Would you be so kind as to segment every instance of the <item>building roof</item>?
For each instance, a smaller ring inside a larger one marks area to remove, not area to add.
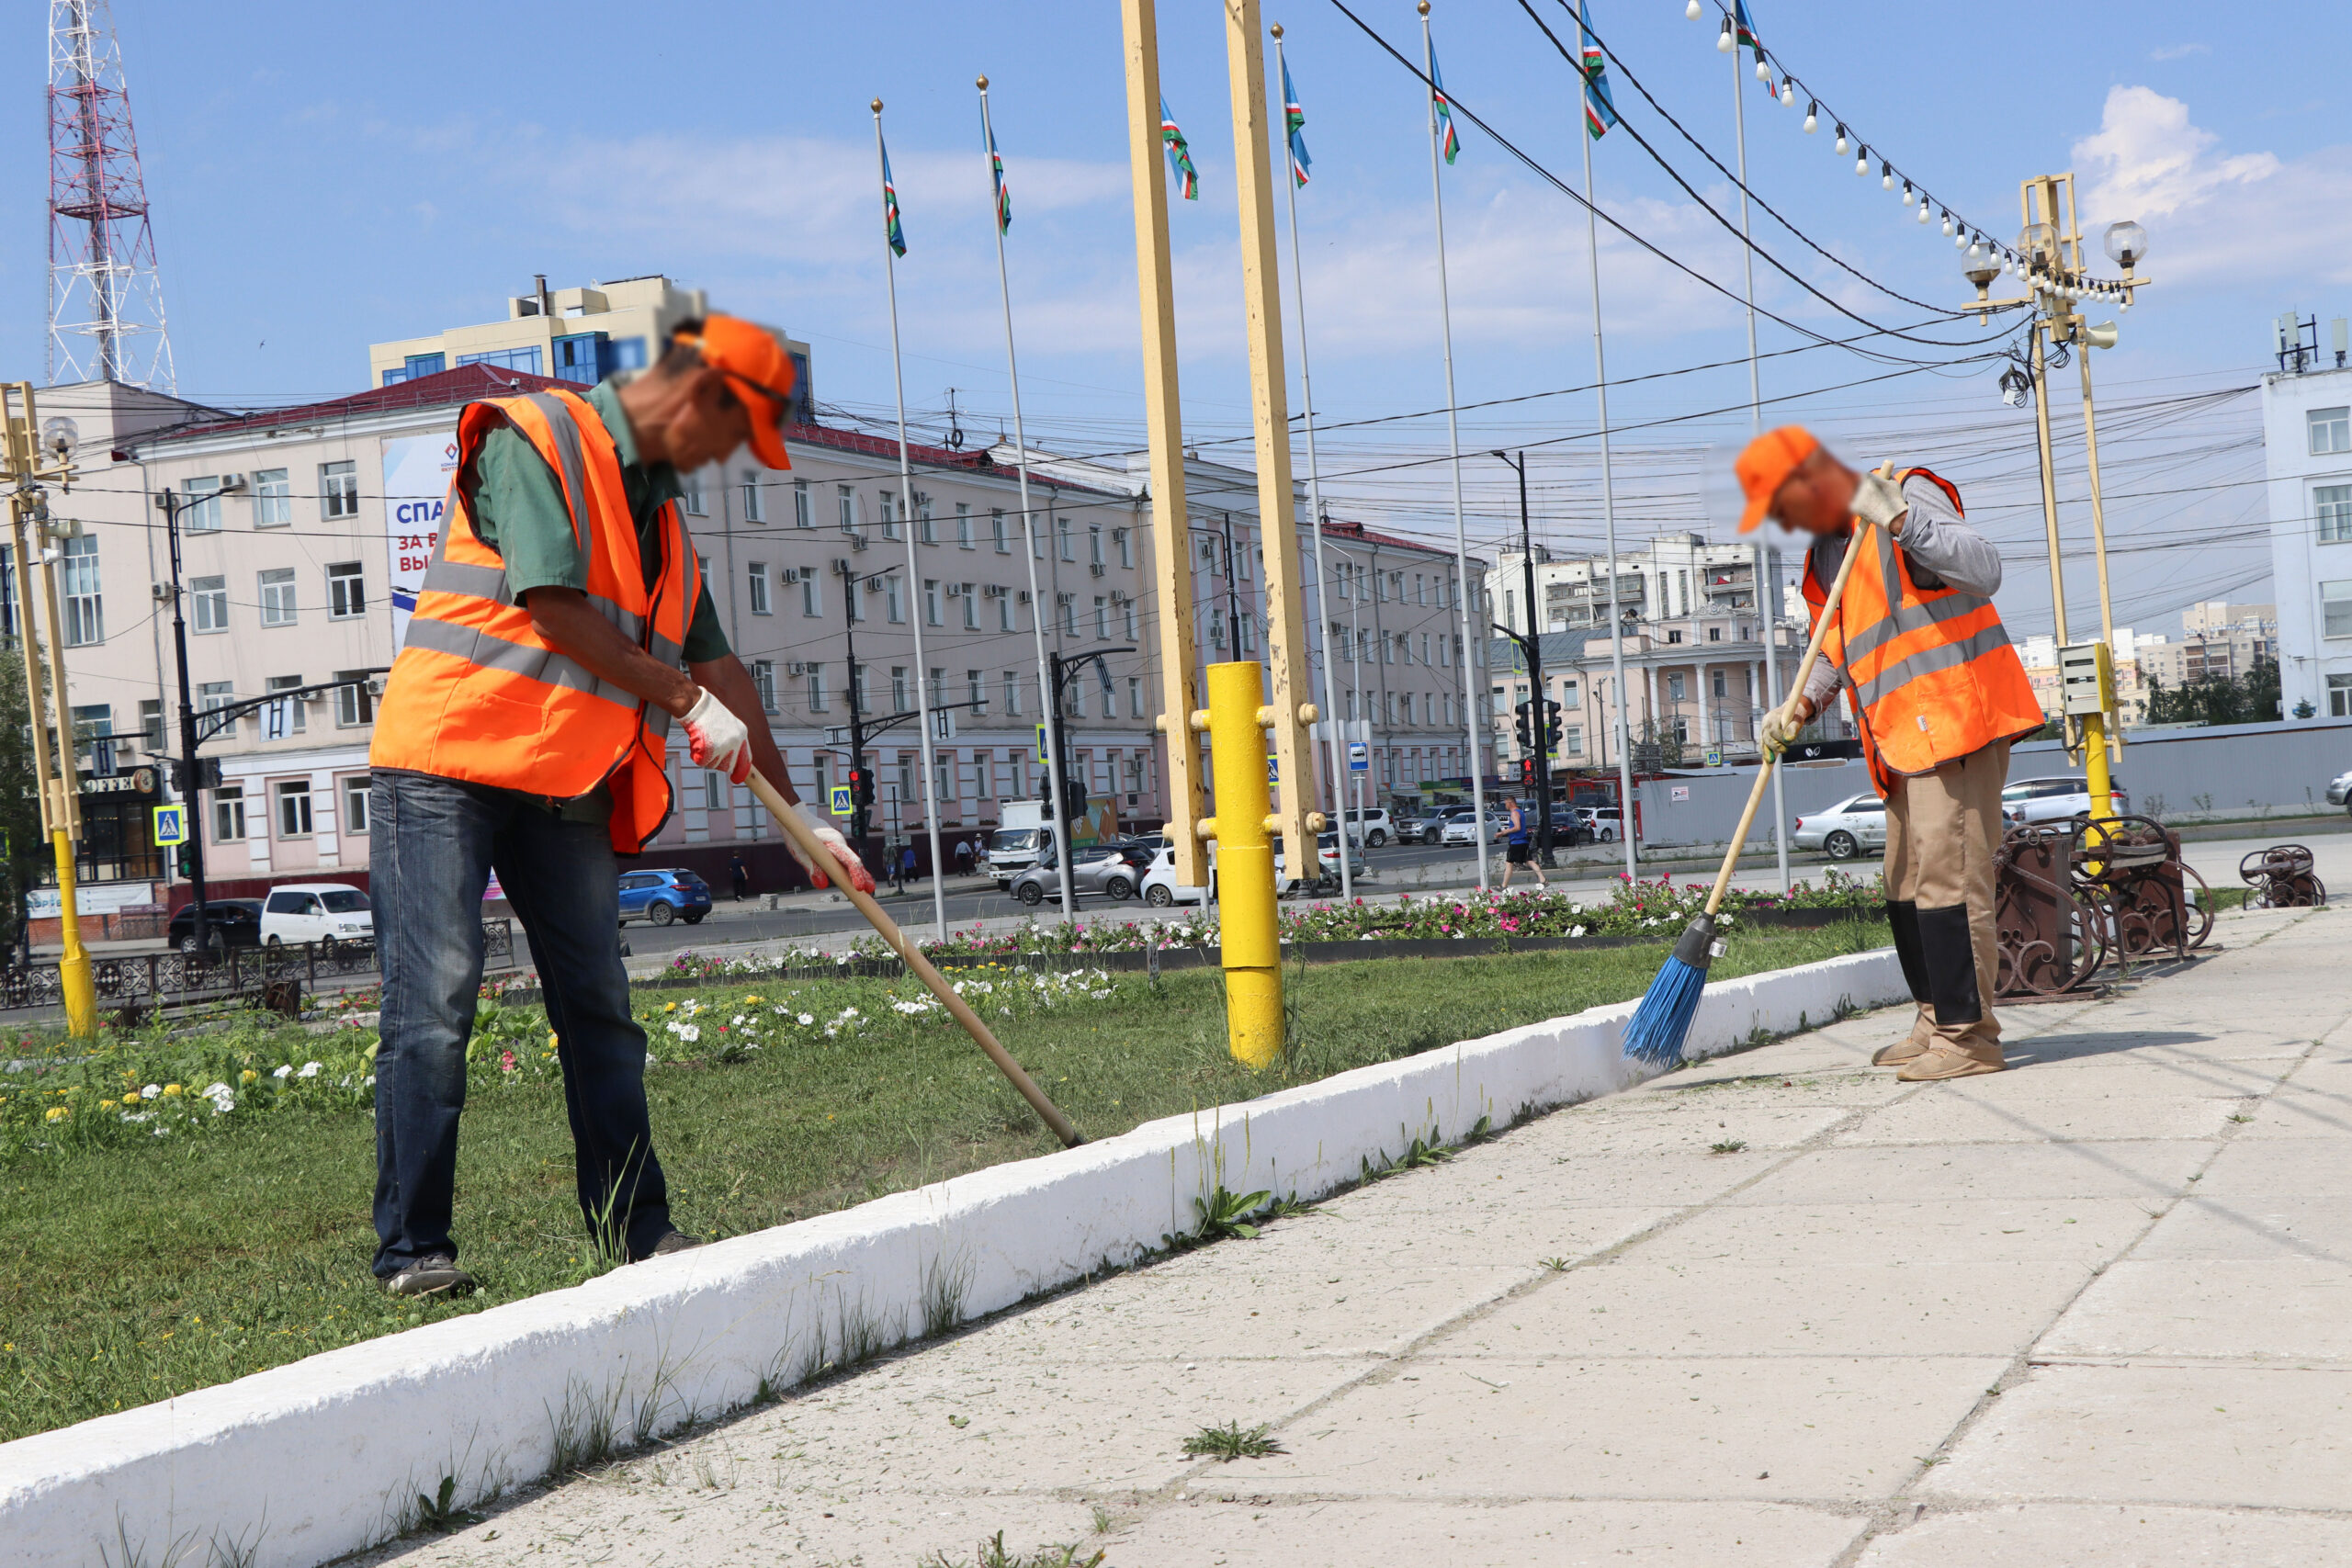
[[[1370,545],[1408,550],[1442,557],[1451,557],[1453,552],[1443,544],[1396,536],[1371,530],[1361,523],[1327,518],[1322,527],[1326,538],[1341,541],[1356,540]],[[1472,558],[1475,565],[1485,565],[1484,558],[1474,555]]]

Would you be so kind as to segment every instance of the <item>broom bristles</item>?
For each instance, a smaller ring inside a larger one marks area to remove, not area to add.
[[[1703,989],[1715,933],[1713,919],[1703,914],[1688,928],[1625,1026],[1622,1043],[1624,1056],[1663,1067],[1681,1061],[1683,1047]]]

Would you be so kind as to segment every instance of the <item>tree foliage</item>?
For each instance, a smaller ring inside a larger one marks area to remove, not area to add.
[[[2204,725],[2231,725],[2275,721],[2283,717],[2279,668],[2276,660],[2256,660],[2243,676],[2207,676],[2170,689],[2152,675],[2149,683],[2146,722]]]

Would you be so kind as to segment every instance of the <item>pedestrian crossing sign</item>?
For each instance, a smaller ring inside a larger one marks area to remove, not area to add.
[[[185,802],[153,807],[153,841],[157,847],[172,847],[185,842],[187,837]]]
[[[853,816],[854,809],[853,787],[847,784],[836,784],[829,787],[829,804],[831,814],[839,817]]]

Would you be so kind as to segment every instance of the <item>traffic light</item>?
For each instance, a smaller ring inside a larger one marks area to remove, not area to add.
[[[1538,785],[1537,761],[1532,755],[1521,758],[1521,781],[1523,787],[1533,791]]]
[[[876,788],[873,770],[854,767],[848,773],[847,782],[852,792],[853,807],[869,809],[874,805],[876,798]]]
[[[202,757],[196,761],[196,787],[203,789],[216,789],[221,786],[221,767],[219,758]],[[169,761],[169,778],[174,792],[185,797],[187,794],[187,772],[181,761],[175,759]]]
[[[1520,702],[1516,708],[1515,735],[1519,748],[1524,752],[1533,750],[1531,713],[1532,705],[1528,702]]]
[[[1544,752],[1556,756],[1562,739],[1562,705],[1556,699],[1545,702],[1544,739]]]
[[[176,848],[176,874],[179,880],[193,880],[196,869],[196,852],[194,844],[183,842]]]

